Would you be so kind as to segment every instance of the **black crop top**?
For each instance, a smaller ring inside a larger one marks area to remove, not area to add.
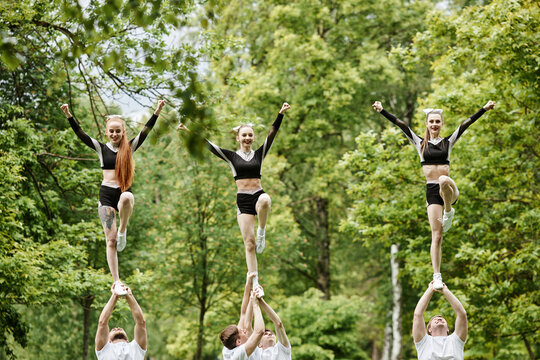
[[[450,155],[452,147],[468,127],[487,111],[482,108],[472,116],[464,121],[449,137],[434,139],[429,140],[423,153],[421,149],[423,138],[418,136],[408,127],[406,123],[399,119],[394,115],[389,113],[383,109],[380,113],[399,127],[415,147],[420,157],[422,165],[432,165],[449,164]]]
[[[110,142],[104,144],[92,138],[85,133],[77,122],[71,116],[68,120],[72,128],[78,137],[89,147],[96,151],[100,160],[102,170],[114,170],[115,168],[118,148],[113,146]],[[155,124],[158,116],[154,114],[152,116],[138,135],[130,141],[132,153],[136,151],[140,147]]]
[[[235,152],[230,150],[220,148],[215,144],[207,140],[209,150],[214,154],[228,163],[231,168],[235,180],[255,178],[261,178],[261,171],[262,163],[271,146],[283,119],[283,114],[279,114],[271,127],[268,135],[263,145],[256,150],[252,150],[248,153],[245,153],[240,150]]]

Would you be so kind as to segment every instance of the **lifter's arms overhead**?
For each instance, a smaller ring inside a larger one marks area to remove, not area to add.
[[[290,343],[285,331],[283,324],[280,318],[274,310],[261,298],[260,303],[261,308],[267,315],[274,324],[275,327],[277,340],[283,345],[288,348],[290,347]]]
[[[466,341],[468,333],[468,325],[467,314],[465,309],[461,303],[453,293],[444,285],[441,291],[447,300],[450,304],[456,315],[455,326],[455,333],[462,341]]]
[[[245,349],[248,357],[254,352],[258,345],[264,333],[265,328],[264,321],[261,310],[259,306],[259,300],[257,297],[255,292],[251,292],[250,301],[253,307],[254,319],[254,326],[253,333],[249,337],[245,345]]]
[[[112,295],[100,314],[96,335],[95,340],[95,346],[98,351],[102,349],[106,345],[108,341],[109,329],[108,323],[118,299],[118,296],[114,290],[114,283],[111,289]]]
[[[139,305],[132,293],[131,289],[127,288],[126,300],[131,310],[133,318],[135,322],[134,332],[134,336],[135,340],[143,350],[146,350],[147,344],[147,336],[145,319],[142,310]]]
[[[426,328],[423,316],[427,308],[432,296],[435,291],[433,288],[433,280],[429,285],[427,290],[424,293],[418,302],[414,311],[413,322],[413,326],[412,330],[414,343],[419,343],[426,334]]]

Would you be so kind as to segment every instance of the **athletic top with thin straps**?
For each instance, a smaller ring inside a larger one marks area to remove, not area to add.
[[[102,170],[113,170],[115,169],[118,147],[113,146],[110,142],[104,144],[87,135],[81,128],[79,124],[71,117],[67,119],[75,133],[86,145],[94,150],[98,154],[100,161]],[[140,147],[145,140],[148,134],[155,124],[158,116],[154,114],[152,116],[137,136],[130,141],[131,151],[134,152]]]
[[[431,139],[428,142],[423,153],[421,148],[423,139],[415,134],[406,123],[399,119],[394,115],[383,109],[380,113],[401,129],[407,138],[415,147],[419,155],[421,161],[421,165],[437,165],[450,164],[450,155],[452,147],[468,127],[476,121],[481,116],[487,111],[482,108],[479,111],[464,121],[462,123],[451,135],[443,138]]]
[[[251,150],[250,152],[246,153],[240,150],[235,152],[230,150],[220,148],[215,144],[208,140],[206,140],[210,151],[217,156],[228,163],[231,168],[235,180],[255,178],[261,178],[261,172],[262,162],[270,149],[281,124],[283,118],[283,114],[279,114],[271,127],[268,135],[263,145],[256,150]]]

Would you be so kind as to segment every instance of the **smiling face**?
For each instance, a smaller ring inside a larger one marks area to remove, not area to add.
[[[239,128],[239,129],[237,133],[236,139],[240,144],[241,148],[244,150],[250,150],[254,140],[254,132],[252,127],[248,125],[244,125]]]
[[[443,336],[448,335],[449,331],[448,324],[446,320],[441,315],[437,315],[433,317],[432,317],[428,323],[427,327],[427,331],[429,335],[436,336]]]
[[[109,139],[109,140],[114,146],[118,146],[119,145],[122,138],[125,134],[125,130],[123,125],[123,121],[119,118],[111,118],[111,119],[107,121],[106,130],[106,134]]]
[[[121,328],[113,328],[109,333],[109,340],[111,343],[124,342],[128,342],[128,337],[126,332]]]
[[[442,115],[438,113],[429,113],[427,116],[426,122],[426,126],[429,132],[432,139],[434,138],[438,138],[439,137],[440,131],[444,123],[442,119]]]
[[[265,349],[276,345],[276,337],[274,333],[270,330],[266,329],[260,341],[259,346],[263,349]]]

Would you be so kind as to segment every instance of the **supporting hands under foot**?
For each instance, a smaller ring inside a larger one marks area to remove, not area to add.
[[[253,289],[253,292],[258,299],[262,298],[264,295],[264,291],[261,285],[258,285],[257,287]]]
[[[443,281],[442,283],[442,278],[441,273],[437,273],[433,274],[433,279],[432,283],[433,289],[438,291],[443,289],[444,285]]]
[[[123,296],[127,295],[128,291],[128,287],[120,281],[117,281],[113,283],[112,290],[117,296]]]

